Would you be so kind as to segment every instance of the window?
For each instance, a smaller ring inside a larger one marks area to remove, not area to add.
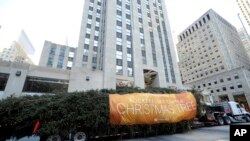
[[[128,41],[131,41],[132,38],[130,38],[132,37],[127,35],[126,37]]]
[[[222,79],[220,79],[221,84],[223,82],[225,81]]]
[[[226,87],[223,87],[222,90],[225,91],[226,91]]]
[[[122,22],[121,21],[117,21],[117,24],[118,26],[122,26]]]
[[[91,28],[91,24],[87,24],[87,28]]]
[[[117,0],[117,5],[121,6],[122,4],[123,3],[119,0]]]
[[[215,90],[218,92],[220,92],[220,89]]]
[[[86,38],[90,38],[90,34],[86,34],[85,37]]]
[[[89,9],[91,11],[93,11],[93,7],[90,6]]]
[[[142,23],[142,18],[139,18],[139,22]]]
[[[127,61],[127,64],[128,68],[132,68],[132,64],[133,65],[131,61]]]
[[[92,63],[97,63],[97,57],[92,57]]]
[[[123,70],[122,66],[116,66],[116,74],[118,75],[122,75],[123,74]]]
[[[97,2],[97,5],[101,6],[101,2]]]
[[[210,16],[208,15],[207,14],[207,19],[210,20]]]
[[[230,89],[234,89],[234,86],[230,86]]]
[[[122,15],[122,11],[118,10],[117,11],[117,15],[123,16]]]
[[[118,66],[122,66],[122,59],[116,59],[116,65]]]
[[[89,49],[89,45],[88,44],[84,44],[84,49]]]
[[[98,36],[94,36],[94,40],[97,41],[98,41],[99,37]]]
[[[88,56],[87,55],[83,55],[83,61],[86,62],[88,61]]]
[[[217,81],[214,81],[214,84],[217,84]]]
[[[238,84],[237,86],[238,88],[242,88],[242,84]]]
[[[100,18],[96,18],[96,21],[99,22],[100,22]]]
[[[125,4],[126,9],[130,10],[130,6],[126,4],[126,6]]]
[[[143,28],[140,28],[140,33],[143,33]]]
[[[231,78],[229,77],[226,79],[229,81],[231,81]]]
[[[92,19],[92,15],[88,15],[88,19]]]
[[[94,46],[93,49],[94,52],[97,52],[98,51],[98,47],[96,46]]]
[[[239,79],[239,77],[237,73],[234,77],[235,79]]]
[[[131,25],[126,24],[126,29],[127,29],[131,30]]]
[[[116,37],[121,38],[122,38],[122,33],[118,32],[116,32]]]
[[[116,50],[118,51],[122,51],[122,46],[120,45],[116,45]]]

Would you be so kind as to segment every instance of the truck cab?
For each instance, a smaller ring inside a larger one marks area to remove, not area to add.
[[[213,104],[215,105],[220,105],[224,107],[224,111],[229,118],[230,118],[231,122],[250,122],[250,114],[244,110],[244,108],[240,106],[240,104],[234,101],[230,101],[228,102],[223,102]]]

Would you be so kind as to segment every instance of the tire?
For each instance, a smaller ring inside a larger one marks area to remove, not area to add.
[[[216,118],[217,120],[218,125],[224,125],[224,121],[222,117],[221,118],[220,116]]]
[[[73,138],[74,141],[87,141],[87,135],[83,132],[79,132],[75,133],[75,134]]]
[[[53,135],[49,136],[46,140],[47,141],[61,141],[61,137],[58,135]]]
[[[230,125],[231,123],[231,121],[229,117],[227,116],[224,117],[224,122],[226,125]]]

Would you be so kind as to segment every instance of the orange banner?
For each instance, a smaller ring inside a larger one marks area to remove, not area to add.
[[[197,110],[196,99],[191,93],[187,92],[186,93],[176,94],[161,94],[139,93],[127,94],[123,95],[115,94],[109,94],[110,114],[110,123],[113,124],[123,125],[142,124],[170,123],[175,123],[180,121],[193,119],[196,115]]]

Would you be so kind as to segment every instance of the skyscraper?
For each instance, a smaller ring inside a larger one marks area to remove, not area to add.
[[[22,30],[19,36],[18,41],[13,41],[9,48],[4,48],[2,52],[0,52],[0,60],[15,62],[19,62],[33,64],[32,55],[34,54],[35,50],[33,46],[25,32]]]
[[[246,20],[248,27],[249,29],[250,27],[250,5],[249,0],[236,0],[239,7],[243,15],[245,20]]]
[[[248,33],[243,29],[245,28],[241,28],[237,30],[239,31],[238,32],[241,40],[244,46],[249,58],[250,58],[250,39]]]
[[[167,87],[172,86],[180,88],[181,84],[177,62],[177,58],[175,52],[169,24],[164,0],[85,0],[79,42],[74,64],[76,69],[72,68],[72,71],[76,71],[75,75],[81,70],[102,71],[102,78],[103,88],[114,88],[128,85],[141,87],[141,88],[154,86],[155,87]],[[76,84],[85,78],[78,77],[79,81],[75,80]]]
[[[178,35],[178,42],[177,46],[179,58],[179,65],[183,83],[188,86],[201,90],[208,96],[207,98],[210,99],[209,97],[212,96],[214,101],[221,101],[232,100],[237,101],[243,103],[248,107],[250,104],[250,97],[249,99],[250,91],[250,83],[249,74],[250,63],[245,49],[235,27],[214,11],[210,9],[187,28],[183,32]]]
[[[249,60],[240,38],[235,27],[228,22],[214,11],[213,10],[209,10],[191,25],[182,32],[178,37],[179,41],[177,45],[178,52],[180,61],[179,64],[184,84],[185,83],[189,83],[212,75],[239,67],[243,66],[246,68],[250,68]]]

